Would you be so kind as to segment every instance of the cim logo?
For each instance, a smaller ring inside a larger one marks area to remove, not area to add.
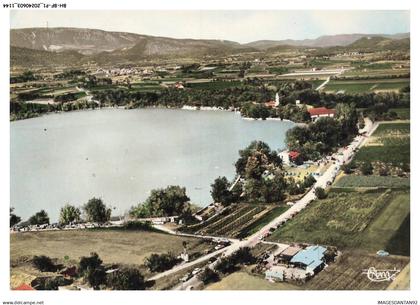
[[[398,274],[402,270],[396,269],[394,266],[394,269],[388,269],[378,270],[374,267],[370,267],[369,269],[364,269],[361,274],[366,274],[368,278],[369,279],[373,282],[393,281]]]

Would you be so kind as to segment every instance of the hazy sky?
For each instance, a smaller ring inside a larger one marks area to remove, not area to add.
[[[103,29],[103,30],[131,32],[149,35],[179,38],[195,38],[232,40],[243,43],[257,40],[270,39],[274,40],[314,38],[323,35],[350,33],[379,33],[390,34],[410,31],[409,11],[303,11],[221,11],[190,11],[186,10],[172,11],[92,11],[86,10],[82,11],[60,10],[55,11],[47,10],[11,10],[11,28],[45,27],[48,20],[49,27],[73,27]]]

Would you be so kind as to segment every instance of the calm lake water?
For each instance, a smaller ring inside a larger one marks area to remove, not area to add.
[[[105,203],[115,208],[113,214],[120,214],[126,211],[133,205],[146,199],[151,189],[175,185],[185,186],[192,202],[202,206],[211,202],[210,185],[217,176],[226,176],[231,180],[234,176],[234,163],[238,157],[238,150],[244,148],[253,140],[263,140],[274,149],[284,148],[285,132],[294,125],[290,122],[242,120],[239,115],[231,112],[152,109],[125,110],[121,109],[104,109],[50,115],[11,123],[11,203],[18,215],[25,219],[41,209],[45,209],[49,214],[52,221],[57,221],[60,207],[67,203],[81,206],[91,197],[101,197]]]

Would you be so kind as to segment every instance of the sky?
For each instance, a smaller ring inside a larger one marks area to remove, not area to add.
[[[71,27],[101,29],[103,30],[129,32],[148,35],[178,38],[213,39],[230,40],[245,43],[258,40],[311,39],[324,35],[359,33],[372,34],[390,34],[410,32],[410,11],[384,11],[367,11],[343,10],[339,11],[325,10],[314,10],[310,11],[296,10],[291,11],[277,10],[264,11],[252,10],[243,11],[237,10],[221,10],[217,11],[195,10],[174,10],[170,11],[148,10],[133,10],[127,11],[105,10],[98,11],[90,10],[77,11],[73,10],[12,10],[10,17],[11,28],[45,27],[48,21],[49,27]]]

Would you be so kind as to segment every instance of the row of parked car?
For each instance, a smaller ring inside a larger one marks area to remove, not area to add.
[[[47,224],[35,225],[16,225],[10,229],[13,232],[27,232],[40,231],[63,230],[80,229],[103,228],[119,226],[110,222],[104,223],[100,223],[89,222],[85,223],[71,223],[67,225],[63,225],[58,223]]]

